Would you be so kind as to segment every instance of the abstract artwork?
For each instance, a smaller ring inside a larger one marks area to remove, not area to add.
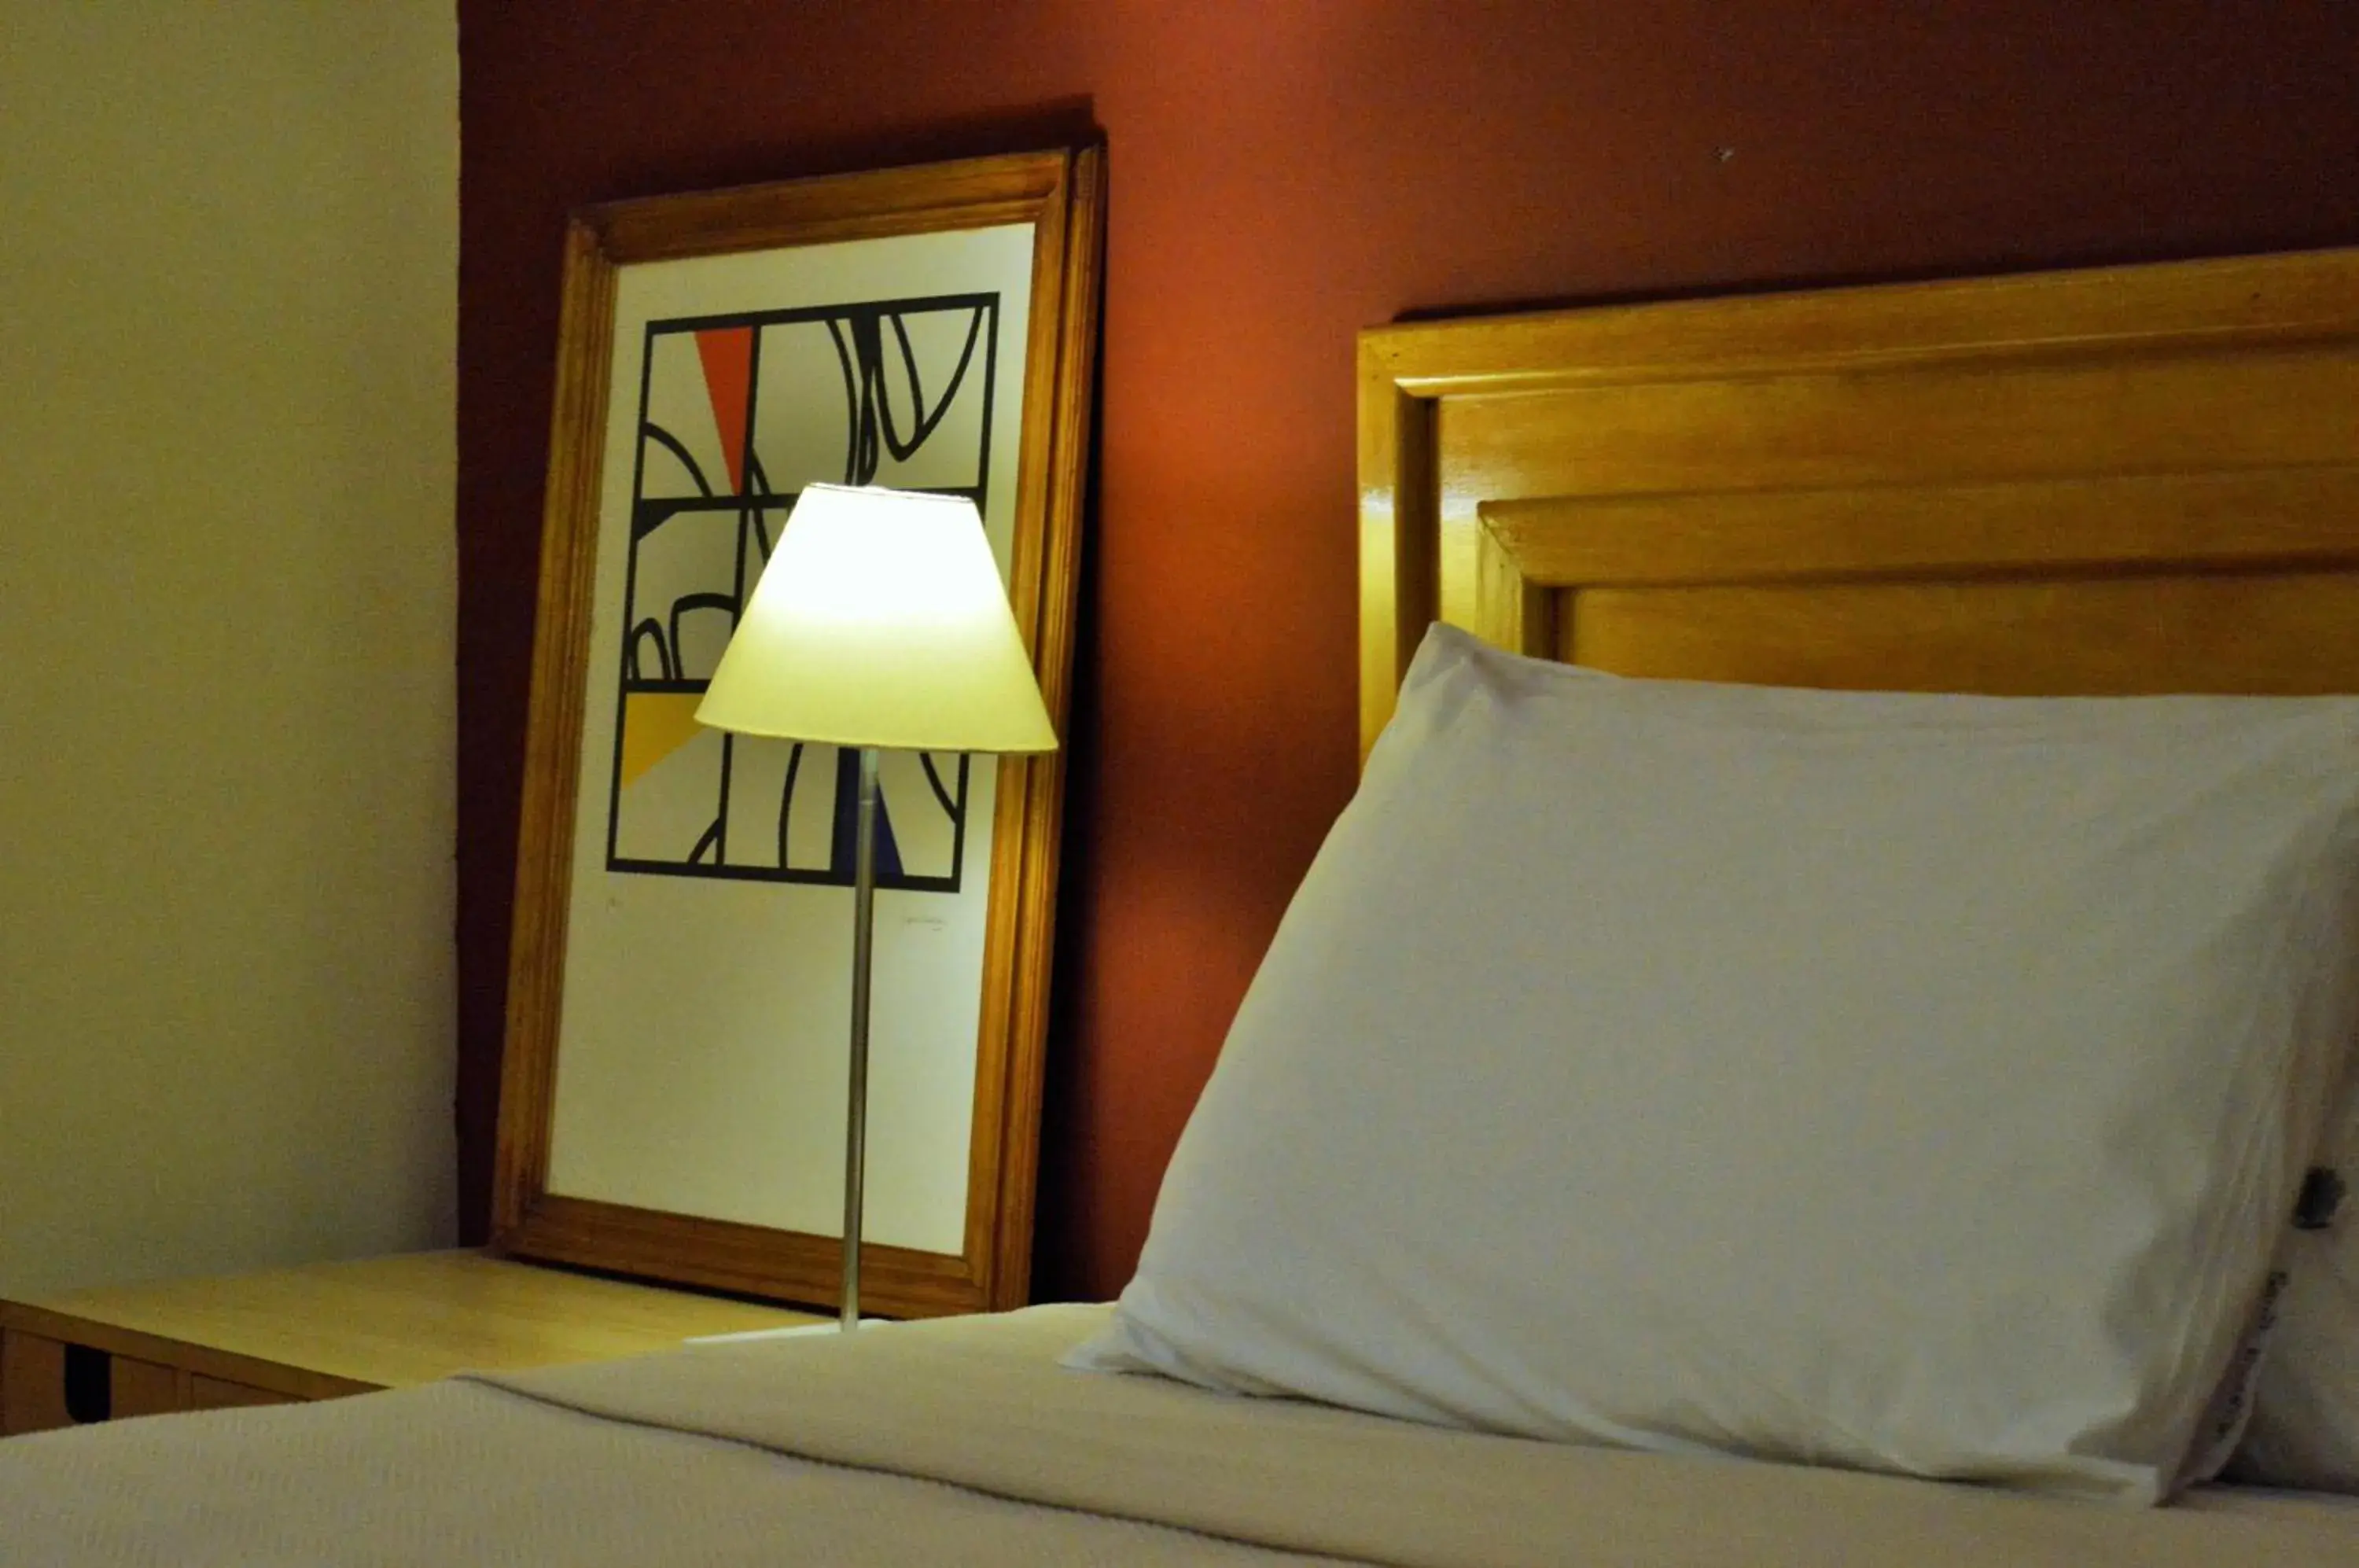
[[[513,1255],[800,1301],[834,1301],[841,1264],[857,756],[829,746],[707,730],[695,713],[805,487],[821,482],[946,494],[973,501],[1060,732],[1071,667],[1097,310],[1103,162],[1089,146],[584,208],[568,224],[494,1190],[493,1244]],[[1011,1307],[1026,1301],[1061,803],[1060,757],[882,753],[862,1297],[887,1316]]]
[[[638,434],[623,611],[625,626],[608,813],[607,868],[618,872],[851,885],[856,755],[832,747],[728,735],[699,728],[693,713],[801,485],[815,480],[961,495],[987,509],[1002,308],[997,292],[810,306],[647,322],[640,353]],[[971,764],[964,756],[886,753],[877,848],[879,887],[955,892],[963,869]]]

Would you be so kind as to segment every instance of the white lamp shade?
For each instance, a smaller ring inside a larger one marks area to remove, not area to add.
[[[700,723],[729,731],[857,746],[998,753],[1049,751],[1058,743],[975,506],[965,498],[815,484],[802,490],[697,711]]]

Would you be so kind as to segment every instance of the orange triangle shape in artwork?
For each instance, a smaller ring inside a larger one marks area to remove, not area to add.
[[[743,495],[755,329],[750,326],[701,331],[694,333],[733,492]]]

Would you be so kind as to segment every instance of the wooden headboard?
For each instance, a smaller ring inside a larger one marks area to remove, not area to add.
[[[1430,621],[1444,618],[1506,648],[1625,673],[1779,684],[2028,693],[2359,691],[2359,249],[1483,318],[1376,328],[1360,338],[1361,723],[1364,753],[1390,714],[1399,678]]]

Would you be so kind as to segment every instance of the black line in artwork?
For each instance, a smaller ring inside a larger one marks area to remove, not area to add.
[[[908,445],[913,452],[929,431],[924,418],[926,403],[921,378],[913,349],[908,335],[905,320],[900,314],[889,317],[911,391],[914,410],[919,419],[919,430]],[[888,442],[893,437],[890,401],[886,397],[883,408]],[[967,353],[972,353],[973,336],[971,328]],[[902,455],[897,442],[896,449],[897,456]],[[944,404],[946,408],[950,394],[946,395]],[[964,371],[963,358],[959,370]],[[955,390],[955,376],[952,387],[953,395]]]
[[[739,443],[741,488],[751,494],[759,483],[761,471],[755,447],[755,412],[758,393],[762,332],[757,328],[749,331],[747,374]],[[733,638],[745,596],[745,551],[752,517],[759,508],[750,506],[740,510],[733,556],[734,584],[729,597],[708,593],[689,596],[698,601],[700,607],[719,607],[727,612]],[[715,860],[727,861],[727,834],[736,735],[724,732],[722,749]],[[676,643],[679,606],[674,609]]]
[[[734,512],[736,544],[725,593],[716,587],[682,595],[670,605],[668,626],[644,616],[627,642],[617,710],[614,768],[609,796],[608,869],[617,871],[846,887],[853,877],[844,835],[857,788],[840,778],[829,827],[828,865],[806,871],[789,864],[793,796],[803,773],[802,744],[792,744],[779,789],[777,866],[729,864],[728,827],[736,759],[734,737],[723,735],[715,816],[685,861],[619,855],[621,764],[629,696],[659,692],[702,693],[708,683],[687,676],[685,631],[693,612],[717,610],[739,621],[755,572],[772,556],[777,538],[770,518],[788,515],[799,494],[778,494],[756,445],[761,360],[770,343],[762,329],[794,322],[823,324],[835,351],[845,397],[845,483],[874,483],[886,457],[906,463],[935,437],[981,364],[980,423],[971,485],[908,486],[925,493],[964,496],[983,512],[989,491],[1002,294],[995,292],[737,312],[647,324],[643,355],[636,459],[625,603],[634,606],[639,542],[681,513]],[[722,495],[681,441],[650,419],[653,351],[658,333],[724,330],[753,328],[735,494]],[[962,885],[973,760],[961,755],[955,781],[932,757],[919,754],[932,803],[952,820],[951,872],[946,876],[912,876],[901,866],[888,809],[880,821],[880,887],[955,893]],[[968,313],[960,353],[940,390],[929,397],[908,314]],[[643,494],[650,442],[679,459],[699,494],[656,498]],[[907,400],[895,397],[897,379],[907,376]]]
[[[613,857],[606,869],[616,872],[694,877],[709,879],[843,887],[851,886],[853,878],[824,870],[788,870],[756,865],[718,865],[636,858]],[[958,893],[961,884],[956,877],[913,874],[905,871],[889,877],[880,874],[875,884],[881,889],[947,893]]]
[[[984,323],[986,310],[994,307],[977,306],[973,315],[960,358],[945,390],[928,417],[914,353],[907,334],[904,314],[895,313],[891,318],[913,392],[920,424],[904,451],[897,448],[897,456],[905,459],[930,436],[954,402],[973,357],[973,352]]]
[[[999,295],[995,291],[987,296],[990,323],[985,343],[985,361],[981,422],[982,434],[978,460],[976,486],[972,498],[981,517],[986,505],[993,426],[994,397],[996,382],[996,350],[999,334]]]
[[[946,814],[956,816],[956,807],[948,789],[944,787],[930,753],[920,751],[917,755],[926,779],[935,797]]]
[[[861,485],[873,482],[886,451],[897,462],[906,462],[919,450],[956,402],[987,320],[995,327],[997,294],[974,298],[967,335],[945,390],[929,409],[904,317],[910,312],[899,309],[869,307],[844,310],[826,321],[844,383],[848,423],[844,484]],[[895,417],[882,330],[889,321],[913,396],[912,427],[905,440]],[[986,385],[984,414],[987,426],[990,399]]]
[[[636,674],[636,655],[627,637],[620,661],[614,714],[614,734],[607,816],[606,854],[610,868],[615,860],[619,835],[620,800],[629,683]],[[651,326],[644,334],[637,409],[642,423],[648,408],[656,333]],[[634,605],[636,593],[638,536],[635,504],[633,537],[625,554],[623,613],[626,618]],[[635,450],[632,494],[635,503],[644,495],[646,444],[643,439]]]
[[[659,680],[668,682],[679,679],[679,670],[673,659],[671,649],[667,646],[663,626],[652,617],[647,617],[634,627],[627,642],[625,680],[626,689],[642,681],[642,667],[639,652],[642,640],[652,639],[661,674]]]
[[[893,457],[907,457],[925,444],[925,439],[935,432],[925,423],[925,378],[918,375],[918,352],[908,346],[908,324],[899,316],[888,316],[892,323],[892,336],[901,349],[901,369],[908,373],[908,400],[918,419],[918,434],[912,434],[906,448],[894,440],[892,426],[892,398],[883,397],[886,365],[877,365],[877,380],[880,384],[880,402],[885,408],[885,441],[891,444]],[[958,377],[952,377],[949,393],[942,396],[941,406],[948,408],[958,387]],[[967,354],[974,354],[974,330],[967,330]],[[967,360],[958,361],[959,373],[965,373]],[[975,311],[976,321],[984,319],[983,311]],[[885,358],[881,343],[876,358]]]
[[[733,595],[715,593],[691,593],[680,596],[674,601],[669,613],[669,631],[672,657],[669,663],[667,679],[686,680],[685,648],[681,635],[681,622],[684,614],[703,610],[719,610],[727,613],[731,619],[731,629],[734,633],[740,599]],[[651,619],[642,626],[654,626]]]
[[[651,534],[679,514],[693,509],[688,502],[673,498],[654,499],[639,499],[634,503],[631,517],[631,536],[635,555],[637,541]]]
[[[951,869],[946,879],[950,891],[958,891],[963,874],[971,756],[963,753],[959,755],[957,804],[952,815],[953,840],[951,862]]]
[[[757,456],[749,451],[745,462],[747,492],[765,497],[763,501],[748,506],[747,510],[762,561],[766,565],[773,549],[773,540],[765,526],[764,516],[766,511],[777,509],[790,509],[791,500],[781,502],[767,499],[772,494],[768,477]],[[740,580],[741,601],[743,597],[742,574]]]
[[[756,444],[756,408],[759,394],[763,332],[758,329],[750,332],[746,387],[740,443],[741,465],[745,473],[741,486],[749,495],[756,493],[756,477],[760,473]]]
[[[856,476],[859,471],[859,450],[862,427],[853,357],[836,319],[831,317],[826,323],[837,354],[842,377],[846,417],[845,460],[842,483],[849,485],[863,482]]]
[[[730,787],[734,750],[738,737],[734,733],[723,731],[722,735],[722,752],[718,807],[712,831],[715,863],[725,863],[727,856],[727,827]]]
[[[826,321],[862,312],[883,314],[980,308],[999,299],[998,290],[954,294],[919,296],[813,306],[765,309],[694,317],[670,318],[649,323],[648,333],[699,332],[735,327],[766,327]]]
[[[671,452],[688,470],[702,495],[710,496],[714,494],[712,486],[686,446],[665,430],[649,420],[641,426],[643,437],[653,440]]]
[[[738,511],[749,506],[774,510],[784,509],[791,506],[793,497],[766,492],[759,495],[723,493],[700,497],[669,497],[641,500],[636,508],[641,514],[657,515],[655,526],[658,526],[674,515]],[[640,537],[652,530],[652,526],[639,529]]]
[[[977,306],[960,362],[940,403],[929,413],[915,376],[914,360],[900,314],[864,311],[848,317],[859,376],[860,446],[871,477],[876,465],[873,449],[879,439],[897,462],[905,462],[915,454],[946,414],[972,361],[973,346],[984,319],[984,309]],[[883,333],[886,321],[890,321],[910,370],[916,406],[910,410],[914,423],[905,441],[895,419],[891,397],[891,378],[886,365]]]
[[[804,750],[804,743],[796,742],[791,745],[779,802],[777,820],[777,865],[783,871],[790,866],[788,850],[790,816],[794,789]]]
[[[891,446],[894,438],[886,427],[890,420],[889,397],[880,419],[881,348],[875,318],[856,314],[846,321],[853,349],[859,387],[857,414],[861,484],[872,483],[882,460],[881,446]]]

